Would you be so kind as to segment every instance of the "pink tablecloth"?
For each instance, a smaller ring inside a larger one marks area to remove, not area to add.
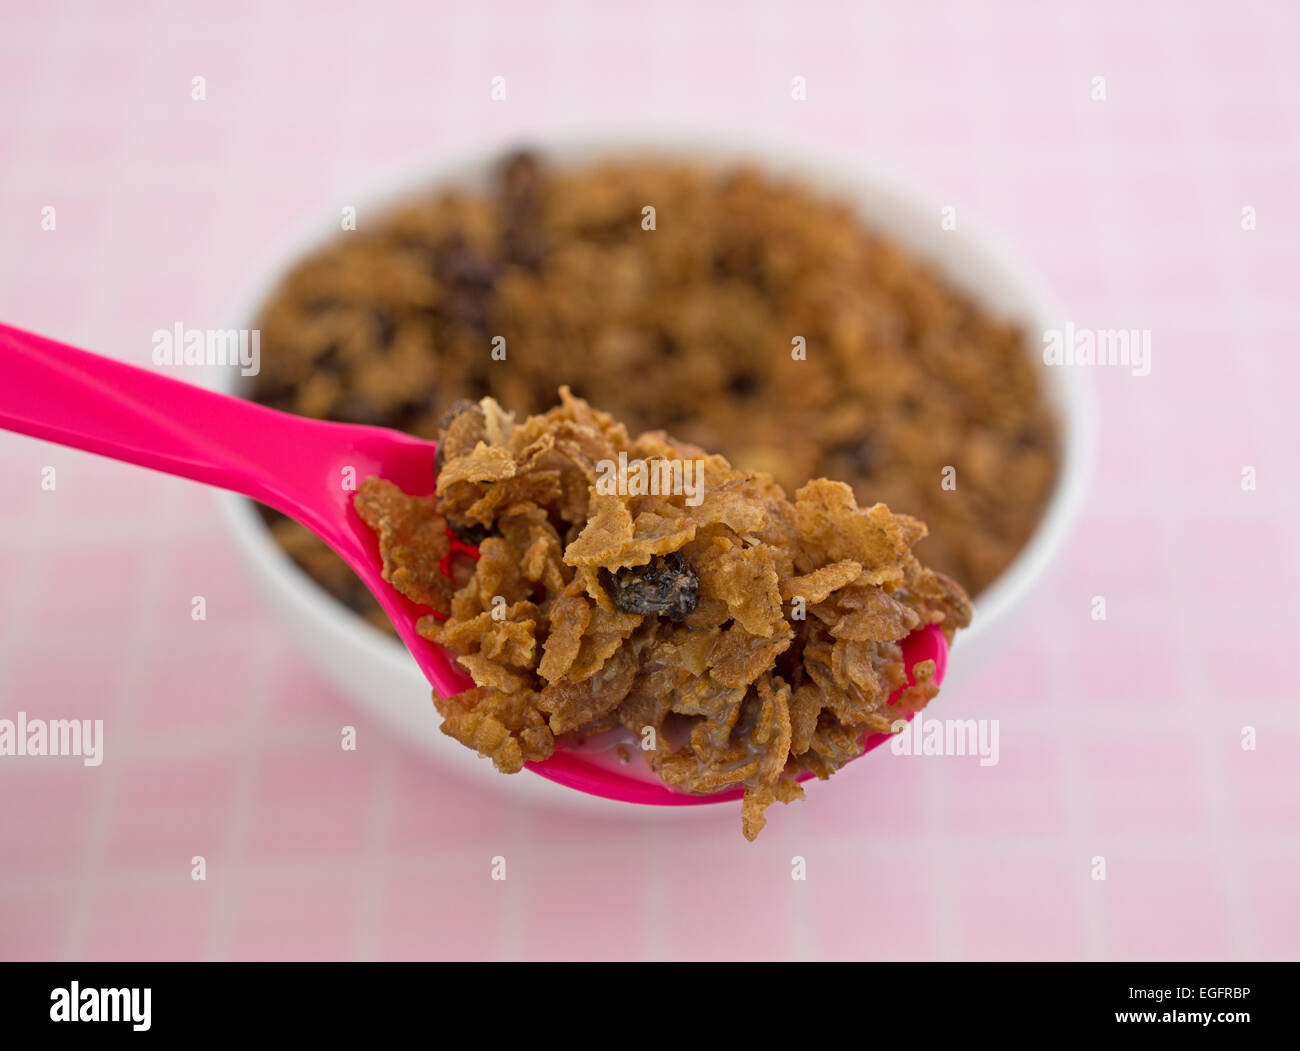
[[[157,327],[220,326],[284,232],[333,214],[363,188],[464,149],[575,129],[720,128],[887,161],[966,213],[1002,229],[1042,270],[1081,325],[1151,329],[1154,367],[1145,379],[1098,369],[1099,461],[1080,526],[1005,647],[942,702],[945,712],[1001,720],[1000,764],[876,756],[800,806],[779,809],[757,845],[742,842],[735,813],[675,824],[567,816],[456,780],[363,716],[280,640],[240,574],[207,490],[33,441],[0,435],[0,716],[104,718],[107,758],[94,769],[71,759],[0,758],[0,956],[11,958],[445,957],[1294,958],[1300,948],[1300,749],[1294,609],[1300,574],[1297,516],[1300,124],[1297,12],[1273,4],[899,4],[567,5],[294,3],[63,5],[5,0],[0,60],[0,319],[141,363]],[[358,726],[360,749],[339,749],[341,725]],[[489,101],[492,76],[507,77],[507,101]],[[194,594],[207,597],[207,622],[189,618]],[[1108,620],[1090,619],[1092,596],[1107,597]],[[207,858],[207,881],[190,879],[193,856]],[[507,880],[489,878],[494,855],[507,858]],[[807,101],[789,97],[795,75],[807,77]],[[1242,467],[1257,469],[1258,490],[1242,491]],[[791,880],[792,856],[806,858],[808,879]],[[191,100],[194,76],[205,77],[206,101]]]

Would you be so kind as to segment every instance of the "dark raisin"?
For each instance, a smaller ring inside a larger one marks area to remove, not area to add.
[[[866,434],[838,444],[828,450],[828,458],[848,465],[853,474],[860,476],[871,476],[879,466],[879,447],[874,435]]]
[[[492,261],[478,253],[462,235],[456,234],[444,241],[436,252],[434,264],[435,273],[455,290],[474,288],[490,289],[495,281],[496,269]]]
[[[656,556],[645,566],[623,568],[614,573],[603,571],[602,578],[614,604],[622,612],[641,615],[662,615],[671,620],[680,620],[690,615],[695,609],[698,598],[699,579],[694,567],[679,551],[662,556]]]
[[[1046,445],[1045,435],[1036,427],[1028,427],[1020,431],[1016,437],[1016,443],[1019,447],[1027,449],[1037,449]]]
[[[398,329],[398,320],[391,312],[382,308],[372,308],[370,312],[372,324],[375,329],[379,345],[386,348],[392,344]]]
[[[502,211],[504,218],[500,238],[502,258],[508,263],[530,270],[539,269],[546,253],[546,240],[541,228],[540,169],[536,157],[527,151],[520,151],[507,158],[502,167],[501,184]]]
[[[476,523],[462,524],[448,520],[449,526],[453,534],[461,543],[476,547],[489,537],[498,535],[493,528]]]
[[[734,246],[723,251],[713,259],[713,277],[720,282],[741,282],[761,292],[766,290],[767,276],[759,256],[751,249],[740,246]]]
[[[730,377],[727,383],[728,393],[734,397],[741,398],[749,397],[757,391],[759,383],[759,376],[751,371],[743,370],[735,373]]]
[[[442,244],[435,253],[434,271],[446,290],[445,308],[452,321],[481,331],[487,330],[497,275],[495,262],[479,254],[460,236],[454,236]]]
[[[336,342],[331,342],[316,358],[313,363],[316,370],[327,373],[337,374],[343,371],[343,365],[340,355],[340,345]]]
[[[508,199],[531,198],[536,196],[541,176],[541,167],[536,154],[528,150],[519,150],[506,157],[501,166],[501,185],[503,196]]]

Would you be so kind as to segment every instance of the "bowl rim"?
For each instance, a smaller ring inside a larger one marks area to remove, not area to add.
[[[359,224],[419,194],[479,186],[499,158],[523,144],[559,167],[570,168],[601,160],[664,159],[722,167],[750,161],[762,174],[789,180],[849,207],[867,229],[879,231],[942,274],[953,286],[999,316],[1013,315],[1031,338],[1038,328],[1062,325],[1066,316],[1047,285],[1003,236],[961,208],[958,228],[939,233],[951,243],[940,253],[937,237],[926,247],[918,217],[933,215],[933,232],[940,232],[941,197],[878,159],[864,160],[850,152],[722,133],[592,131],[579,135],[539,134],[534,141],[478,142],[449,160],[379,178],[368,192],[354,196]],[[1060,421],[1058,477],[1035,530],[1003,572],[975,600],[975,618],[953,643],[970,653],[1027,594],[1063,544],[1079,508],[1090,477],[1093,452],[1093,396],[1087,371],[1043,366],[1039,373],[1045,394]],[[333,645],[345,645],[396,675],[417,669],[401,643],[364,620],[320,586],[281,550],[249,499],[221,491],[218,504],[238,546],[263,584],[284,592],[316,632]],[[338,224],[320,219],[302,225],[266,252],[234,315],[242,327],[252,327],[263,305],[289,270],[311,252],[343,235]],[[985,263],[1005,292],[1023,306],[1019,313],[993,306],[968,277],[976,262]],[[236,396],[247,383],[235,370],[221,370],[212,385]],[[973,261],[964,274],[951,272],[957,255]],[[675,807],[671,811],[699,811],[711,808]],[[893,228],[911,224],[911,236]],[[882,204],[892,211],[884,222]],[[529,782],[551,784],[541,777]]]

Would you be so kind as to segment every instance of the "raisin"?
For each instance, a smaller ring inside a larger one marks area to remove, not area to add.
[[[1028,427],[1023,429],[1016,435],[1015,444],[1019,447],[1025,449],[1036,449],[1044,447],[1047,443],[1046,438],[1042,431],[1035,427]]]
[[[735,373],[728,379],[727,386],[728,393],[739,398],[745,398],[751,396],[759,389],[759,376],[751,371],[743,370]]]
[[[499,535],[495,530],[490,527],[475,523],[461,524],[448,519],[448,524],[453,534],[461,543],[476,547],[489,537]]]
[[[503,195],[506,199],[535,198],[538,193],[538,189],[541,178],[541,165],[536,154],[528,150],[518,150],[505,158],[500,167],[500,176]]]
[[[827,458],[837,464],[847,464],[854,475],[865,477],[872,476],[880,465],[880,449],[878,441],[873,434],[868,433],[840,443],[829,449]]]
[[[345,370],[340,355],[340,344],[335,341],[328,344],[322,352],[318,355],[313,364],[317,371],[333,374],[340,374]]]
[[[391,345],[398,330],[398,320],[390,311],[377,307],[371,309],[370,314],[371,322],[380,347],[387,347]]]
[[[491,310],[497,276],[497,268],[493,261],[478,254],[461,235],[455,235],[441,245],[434,258],[434,273],[446,288],[445,307],[451,321],[481,331],[486,331]]]
[[[698,598],[699,579],[696,570],[680,552],[673,552],[666,555],[653,557],[647,565],[636,567],[625,567],[612,574],[606,570],[602,571],[603,581],[615,606],[622,612],[641,615],[662,615],[673,621],[684,619],[694,611]]]
[[[546,239],[541,228],[540,167],[535,156],[527,151],[520,151],[507,158],[501,169],[501,193],[503,224],[500,236],[501,254],[506,262],[531,270],[539,270],[546,253]]]

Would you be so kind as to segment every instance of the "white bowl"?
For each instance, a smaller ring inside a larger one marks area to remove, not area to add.
[[[1043,285],[999,238],[961,213],[955,231],[941,229],[941,204],[918,197],[901,178],[841,157],[812,156],[806,148],[719,144],[716,137],[696,142],[675,134],[634,139],[606,135],[598,140],[537,143],[548,165],[573,166],[609,157],[654,156],[685,158],[724,165],[748,159],[770,174],[790,177],[860,208],[864,223],[930,263],[953,284],[991,312],[1021,322],[1034,348],[1034,333],[1061,326],[1065,317]],[[358,617],[309,578],[277,546],[251,502],[234,494],[220,493],[220,503],[238,549],[275,619],[317,670],[412,745],[482,783],[578,807],[608,811],[619,804],[587,796],[528,773],[503,778],[483,759],[441,734],[428,683],[400,643]],[[945,685],[946,694],[1013,624],[1012,612],[1052,560],[1078,507],[1091,454],[1091,397],[1081,371],[1047,367],[1037,358],[1047,396],[1061,422],[1062,456],[1058,481],[1035,533],[1006,570],[977,598],[974,624],[957,638]],[[484,187],[501,149],[477,157],[437,167],[414,182],[408,179],[357,200],[359,225],[405,196],[453,186]],[[271,257],[240,318],[240,327],[252,327],[258,309],[293,263],[339,233],[337,218],[286,245]],[[640,813],[714,812],[713,807],[637,807]],[[218,381],[226,392],[238,393],[242,384],[235,369]]]

